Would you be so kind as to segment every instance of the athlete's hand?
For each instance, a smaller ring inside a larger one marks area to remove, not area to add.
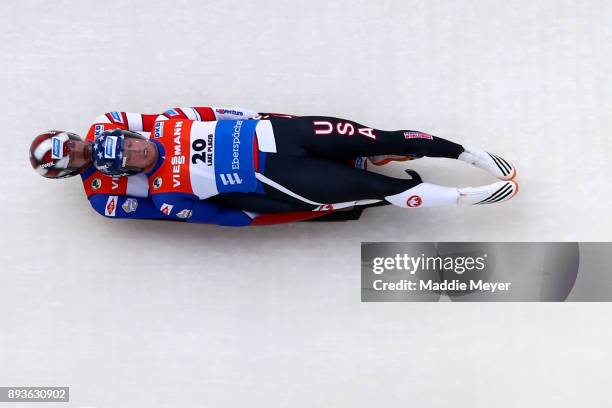
[[[259,119],[268,120],[266,119],[275,118],[293,118],[298,116],[288,114],[274,113],[268,113],[260,112],[259,115],[260,115]]]
[[[411,169],[406,169],[405,172],[409,175],[410,175],[412,180],[414,180],[418,182],[422,182],[422,179],[420,175],[415,171]]]

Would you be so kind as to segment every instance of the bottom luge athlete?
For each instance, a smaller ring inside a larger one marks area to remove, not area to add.
[[[62,132],[48,133],[38,137],[31,150],[31,163],[41,173],[51,170],[63,175],[80,173],[85,181],[88,172],[93,172],[116,183],[137,177],[151,208],[139,218],[158,218],[236,226],[252,225],[308,219],[347,207],[391,204],[405,208],[411,208],[461,204],[472,205],[499,203],[511,199],[518,190],[515,167],[501,157],[479,149],[465,146],[421,132],[409,130],[385,131],[371,128],[349,120],[320,116],[297,117],[286,115],[243,114],[240,109],[176,108],[167,111],[139,129],[117,126],[103,128],[88,137],[88,143],[76,141],[73,134]],[[502,181],[479,187],[454,188],[423,182],[416,172],[407,170],[412,179],[394,178],[366,171],[361,164],[368,158],[370,162],[381,165],[390,161],[403,161],[424,156],[458,159],[483,169]],[[50,155],[42,148],[38,139],[49,140],[49,147],[62,144],[62,152]],[[219,112],[233,112],[231,117],[218,117]],[[105,206],[104,214],[110,216]]]

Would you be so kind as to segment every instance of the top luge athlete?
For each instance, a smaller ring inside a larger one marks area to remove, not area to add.
[[[39,135],[32,144],[30,154],[31,165],[44,177],[59,178],[80,174],[93,207],[106,216],[124,218],[156,218],[236,226],[266,224],[315,218],[346,207],[388,204],[409,208],[464,204],[490,204],[510,200],[518,190],[515,167],[501,157],[479,149],[460,145],[438,137],[412,130],[386,131],[370,128],[349,120],[328,117],[263,114],[241,109],[195,107],[171,109],[160,115],[133,114],[124,112],[112,112],[99,117],[91,127],[84,142],[74,133],[53,131]],[[410,170],[411,179],[400,179],[364,171],[365,158],[377,165],[396,160],[402,161],[425,156],[452,158],[473,164],[503,181],[480,187],[453,188],[423,182],[416,172]]]

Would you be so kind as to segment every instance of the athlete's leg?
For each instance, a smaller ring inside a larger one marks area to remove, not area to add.
[[[386,131],[370,128],[349,120],[327,117],[310,116],[295,118],[288,120],[270,119],[276,142],[277,152],[282,154],[305,155],[338,159],[388,154],[456,158],[464,151],[462,146],[447,140],[420,132],[407,130],[391,131]]]
[[[313,156],[331,159],[348,159],[364,156],[380,158],[379,163],[385,163],[385,158],[412,157],[441,157],[458,159],[476,166],[489,172],[502,180],[509,180],[515,177],[516,170],[509,162],[498,156],[476,148],[469,148],[442,138],[412,130],[386,131],[370,128],[349,120],[330,117],[309,116],[286,119],[277,119],[273,118],[258,125],[258,134],[267,135],[272,134],[273,150],[266,150],[278,153],[305,156]]]
[[[372,199],[383,200],[385,196],[398,193],[416,185],[418,181],[406,179],[397,179],[347,166],[335,161],[312,157],[307,157],[277,154],[266,154],[264,172],[257,178],[263,183],[266,196],[276,199],[304,205],[314,208],[321,204],[329,204]]]
[[[266,154],[264,171],[257,178],[263,183],[266,196],[277,200],[290,202],[294,205],[304,204],[311,209],[324,205],[369,200],[383,200],[401,207],[421,207],[457,204],[461,194],[457,188],[445,187],[421,182],[420,178],[412,179],[398,179],[346,166],[330,160],[316,158],[273,154]]]
[[[288,202],[296,206],[302,204],[306,208],[314,209],[322,205],[352,202],[365,203],[369,200],[383,200],[400,207],[427,207],[458,204],[487,204],[505,201],[513,197],[519,189],[514,181],[500,182],[477,188],[454,188],[425,183],[414,172],[411,179],[398,179],[350,167],[331,160],[308,157],[273,154],[267,154],[261,170],[257,175],[258,180],[264,184],[265,195],[275,200]]]

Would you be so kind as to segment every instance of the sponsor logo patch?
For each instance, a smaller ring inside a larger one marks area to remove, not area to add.
[[[416,139],[416,138],[432,140],[434,136],[425,133],[419,132],[408,131],[404,132],[404,138],[407,139]]]
[[[220,174],[221,182],[222,180],[223,185],[229,185],[242,184],[243,180],[241,179],[237,173],[230,173],[226,174]]]
[[[232,135],[232,159],[231,166],[232,170],[240,170],[240,145],[241,141],[240,138],[241,128],[244,120],[237,120],[234,126],[234,131]],[[241,185],[242,181],[241,180],[236,183]],[[239,179],[237,174],[233,173],[238,179]],[[223,185],[226,185],[225,181]]]
[[[170,215],[172,211],[173,207],[174,206],[166,203],[163,203],[160,209],[161,212],[166,215]]]
[[[181,184],[181,180],[180,176],[182,167],[186,162],[186,156],[182,152],[182,142],[181,137],[183,126],[184,121],[177,121],[174,125],[174,133],[173,131],[174,139],[174,150],[173,155],[170,161],[172,165],[172,176],[173,188],[178,188]]]
[[[192,210],[185,209],[183,210],[182,210],[176,214],[178,218],[185,219],[187,219],[191,217],[192,215]]]
[[[420,196],[416,195],[411,195],[407,200],[407,206],[411,208],[419,207],[422,203],[422,199]]]
[[[108,136],[106,139],[105,143],[104,152],[104,158],[115,159],[117,141],[118,137],[114,136]]]
[[[364,170],[367,168],[367,161],[365,157],[357,157],[355,161],[355,168],[361,169]]]
[[[333,205],[331,204],[323,204],[318,206],[312,211],[332,211],[333,209]]]
[[[165,112],[166,115],[171,117],[173,116],[177,116],[179,114],[176,110],[172,109],[170,109],[166,111]]]
[[[158,176],[153,181],[153,187],[154,189],[158,189],[162,186],[163,182],[162,178]]]
[[[97,190],[102,186],[102,182],[101,179],[97,178],[95,178],[91,181],[90,185],[93,190]]]
[[[114,217],[116,215],[116,211],[118,196],[109,196],[105,207],[105,215],[110,217]]]
[[[132,198],[128,198],[124,203],[121,208],[126,212],[124,213],[129,213],[133,212],[137,209],[138,205],[138,201],[136,199]]]
[[[57,137],[52,137],[52,145],[51,158],[54,159],[61,159],[63,155],[63,146],[64,142],[61,138]]]
[[[156,138],[160,138],[163,134],[163,132],[164,122],[156,122],[154,128],[154,137]]]
[[[123,123],[123,119],[121,113],[119,112],[110,112],[110,114],[114,121],[118,122],[119,123]]]
[[[94,137],[96,137],[100,135],[100,134],[104,132],[104,125],[99,124],[94,126]]]
[[[220,114],[232,114],[238,116],[243,116],[244,114],[243,112],[235,110],[219,108],[220,109],[215,109],[216,112]]]

